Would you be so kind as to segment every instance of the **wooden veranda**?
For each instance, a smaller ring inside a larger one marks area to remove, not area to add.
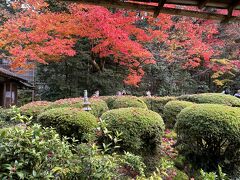
[[[0,67],[0,107],[4,107],[7,108],[13,105],[16,105],[17,103],[17,97],[18,93],[17,93],[19,88],[23,88],[32,89],[34,88],[32,84],[31,84],[26,80],[22,78],[18,75],[6,69]]]
[[[98,5],[108,7],[122,8],[142,11],[153,12],[155,17],[156,17],[161,13],[177,15],[200,18],[217,20],[226,21],[240,21],[240,17],[234,16],[233,15],[234,10],[240,10],[240,0],[63,0],[63,1],[79,3],[93,5]],[[223,9],[227,10],[227,14],[220,14],[212,12],[202,10],[205,8]],[[180,6],[193,6],[198,8],[198,10],[188,10],[178,7]],[[176,5],[176,7],[174,8],[165,7],[166,4]]]

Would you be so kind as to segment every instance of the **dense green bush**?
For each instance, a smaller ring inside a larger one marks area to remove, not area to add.
[[[124,153],[123,155],[111,154],[105,154],[95,145],[88,144],[70,145],[65,138],[61,139],[54,129],[48,128],[43,129],[38,125],[33,125],[33,127],[29,127],[24,124],[9,128],[0,129],[0,178],[3,179],[121,179],[136,178],[136,176],[143,176],[145,166],[140,157],[129,153]]]
[[[165,104],[169,102],[170,101],[176,100],[176,97],[171,97],[165,96],[167,97],[141,97],[141,98],[147,105],[148,109],[149,109],[160,114],[161,115],[163,115],[163,112]]]
[[[94,132],[94,128],[96,128],[97,124],[97,119],[91,114],[80,109],[74,108],[58,108],[54,109],[51,109],[44,112],[39,115],[37,121],[41,123],[43,126],[48,127],[54,127],[61,136],[74,137],[81,141],[83,141],[88,140],[89,136],[91,136]]]
[[[108,104],[106,105],[110,108],[108,109],[112,109],[113,103],[117,98],[119,96],[100,96],[99,98],[103,100]]]
[[[56,108],[71,107],[73,106],[77,108],[82,108],[83,106],[83,98],[81,97],[77,97],[79,98],[70,98],[55,100],[57,101],[53,102],[49,108],[50,109]]]
[[[32,102],[24,105],[20,107],[20,109],[21,113],[29,116],[33,116],[34,118],[38,118],[36,117],[43,112],[48,108],[49,108],[52,103],[47,101],[34,101],[36,102]]]
[[[223,165],[223,168],[231,170],[235,169],[240,163],[240,112],[239,108],[235,108],[223,105],[209,104],[201,104],[188,107],[181,111],[178,116],[176,126],[176,130],[178,137],[179,148],[181,153],[191,162],[192,162],[194,166],[199,167],[207,171],[212,171],[216,170],[219,164]]]
[[[18,119],[14,118],[16,119],[12,118],[16,116],[16,115],[20,115],[20,111],[18,107],[17,109],[15,106],[10,107],[12,108],[6,109],[0,108],[0,128],[16,125],[17,124],[22,122],[18,121]]]
[[[120,142],[121,146],[121,150],[133,152],[139,154],[143,153],[154,154],[159,147],[161,143],[161,138],[163,134],[164,128],[164,124],[162,119],[160,115],[154,112],[147,109],[139,108],[123,108],[111,110],[105,113],[101,117],[101,119],[106,122],[108,129],[115,133],[117,132],[121,132],[123,133],[121,137],[122,141]]]
[[[6,109],[4,109],[0,107],[0,121],[5,121],[9,119],[9,117]]]
[[[193,103],[192,102],[182,101],[172,101],[168,102],[164,107],[164,110],[163,115],[165,124],[167,128],[173,128],[176,122],[177,115],[181,112],[181,110],[189,106],[193,105]]]
[[[112,105],[112,109],[124,108],[133,107],[143,108],[147,108],[147,105],[140,99],[134,96],[120,96],[114,101],[113,101]]]
[[[90,105],[92,109],[90,112],[91,113],[97,117],[99,117],[105,112],[109,110],[106,102],[103,100],[96,98],[92,98],[90,99],[91,105]]]
[[[69,159],[74,159],[71,151],[70,146],[65,140],[61,141],[57,133],[52,129],[47,128],[43,130],[39,125],[34,125],[32,128],[23,126],[1,129],[0,130],[0,170],[0,178],[3,179],[54,179],[55,174],[54,169],[59,167],[63,168],[67,166]]]
[[[233,96],[220,93],[205,93],[201,94],[185,95],[178,97],[179,100],[192,101],[190,102],[201,103],[220,104],[222,104],[235,107],[240,107],[240,99],[237,98]]]
[[[48,107],[49,109],[54,108],[64,107],[81,108],[82,110],[83,106],[83,98],[69,98],[67,99],[61,99],[56,101],[52,103],[52,105]],[[91,103],[90,106],[93,109],[90,111],[88,111],[92,114],[97,117],[100,117],[104,112],[108,111],[108,107],[106,102],[105,101],[98,98],[92,98],[88,100]]]

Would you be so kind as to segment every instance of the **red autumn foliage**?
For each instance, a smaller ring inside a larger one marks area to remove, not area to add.
[[[8,52],[4,55],[12,61],[12,67],[17,68],[19,67],[24,68],[28,67],[27,61],[35,61],[41,63],[46,63],[50,61],[57,61],[66,56],[74,56],[76,52],[73,47],[79,38],[88,38],[92,46],[92,53],[96,56],[103,58],[111,56],[116,63],[129,69],[129,74],[125,79],[125,84],[137,85],[141,80],[144,75],[143,65],[155,63],[154,58],[150,51],[145,46],[153,41],[163,42],[168,46],[168,50],[163,50],[162,54],[171,61],[176,59],[180,52],[183,60],[182,63],[183,68],[196,68],[202,64],[207,67],[216,67],[209,62],[211,58],[221,54],[221,52],[218,47],[223,45],[224,42],[214,36],[219,33],[218,28],[220,26],[212,21],[196,20],[189,18],[181,18],[177,21],[173,19],[171,15],[160,14],[158,18],[152,18],[152,16],[140,14],[140,17],[137,12],[131,12],[122,10],[118,10],[114,13],[105,8],[96,6],[76,5],[69,5],[69,12],[60,12],[62,13],[51,12],[48,8],[48,4],[42,0],[20,0],[15,2],[14,6],[19,12],[9,19],[0,29],[0,47]],[[143,18],[148,24],[148,28],[144,28],[138,27],[137,22]],[[91,63],[96,65],[94,57]],[[232,64],[239,64],[235,62]]]

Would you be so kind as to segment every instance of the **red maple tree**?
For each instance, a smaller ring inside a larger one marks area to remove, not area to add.
[[[156,41],[164,43],[169,47],[160,53],[167,57],[170,61],[177,58],[178,53],[180,49],[184,57],[182,63],[183,68],[194,68],[203,63],[206,67],[215,67],[210,61],[211,57],[222,54],[218,47],[225,43],[214,36],[219,33],[217,24],[210,21],[195,20],[188,18],[180,18],[180,20],[175,21],[171,15],[160,14],[158,18],[154,18],[151,16],[143,16],[137,12],[119,10],[112,12],[105,8],[96,6],[76,5],[76,4],[68,6],[68,12],[51,12],[48,7],[48,4],[42,0],[21,0],[13,5],[19,11],[15,15],[8,20],[4,25],[0,27],[0,46],[7,51],[3,55],[12,61],[12,68],[25,68],[29,66],[28,61],[35,61],[41,63],[46,63],[49,61],[56,61],[66,56],[74,56],[76,52],[73,47],[79,38],[88,38],[92,46],[92,62],[93,66],[100,71],[103,67],[96,62],[96,57],[103,58],[112,56],[115,63],[128,68],[129,73],[125,80],[125,84],[137,85],[141,80],[144,74],[143,65],[154,63],[154,58],[150,51],[146,48],[149,43]],[[147,28],[138,26],[137,23],[143,19],[148,23]]]

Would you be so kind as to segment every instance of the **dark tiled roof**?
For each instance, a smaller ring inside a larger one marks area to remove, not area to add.
[[[15,73],[12,72],[6,69],[0,67],[0,76],[1,76],[12,79],[16,80],[17,82],[26,87],[33,88],[33,85],[30,83],[25,79],[21,77]]]

